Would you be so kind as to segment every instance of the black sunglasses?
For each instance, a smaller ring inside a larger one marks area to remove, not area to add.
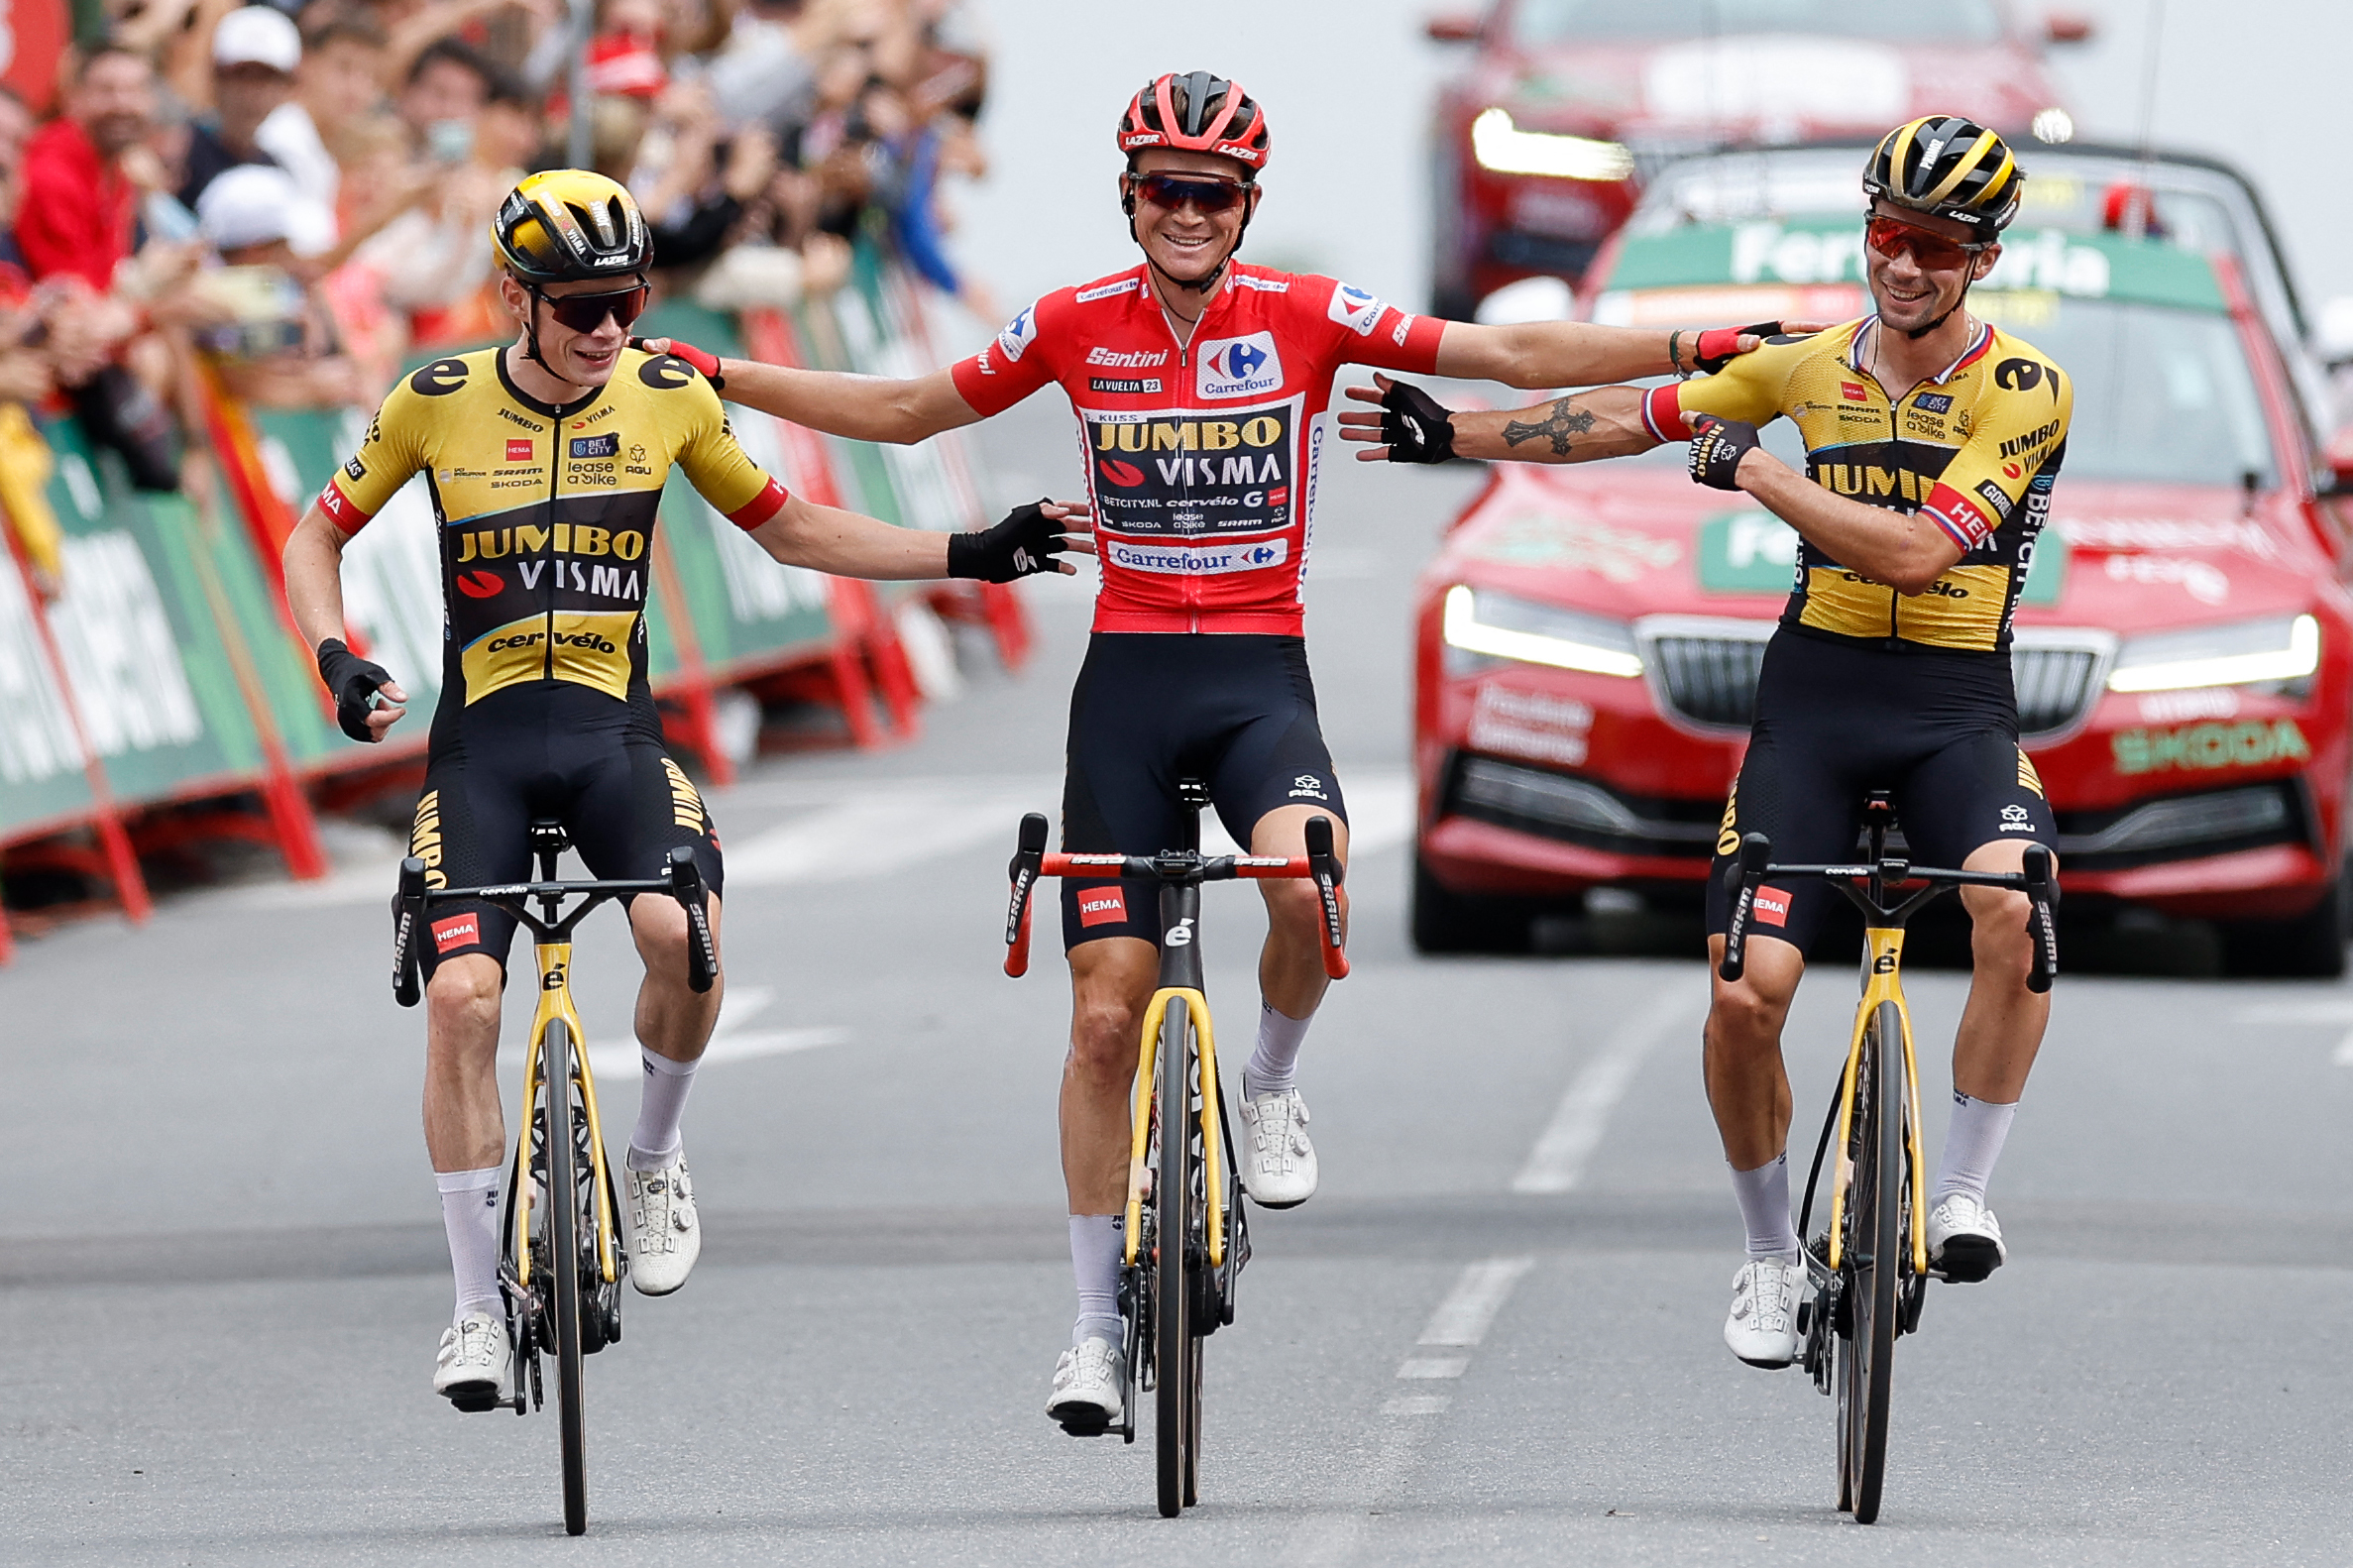
[[[537,296],[546,303],[556,321],[577,333],[593,333],[601,329],[609,313],[623,330],[631,325],[646,307],[650,289],[646,283],[640,282],[628,288],[615,291],[557,296],[539,292]]]
[[[1242,202],[1252,187],[1246,183],[1220,179],[1192,179],[1165,172],[1134,176],[1134,188],[1143,200],[1173,212],[1188,201],[1205,214],[1223,213]]]

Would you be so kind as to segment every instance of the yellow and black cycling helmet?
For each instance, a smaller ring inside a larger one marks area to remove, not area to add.
[[[633,198],[622,184],[595,171],[567,168],[527,175],[503,201],[492,223],[493,239],[502,265],[526,286],[568,281],[624,278],[647,271],[653,257],[648,228]]]
[[[1866,194],[1873,199],[1968,225],[1979,243],[1993,242],[2018,209],[2025,175],[2000,136],[1970,120],[1956,116],[1926,116],[1898,127],[1881,140],[1867,164],[1862,182]]]

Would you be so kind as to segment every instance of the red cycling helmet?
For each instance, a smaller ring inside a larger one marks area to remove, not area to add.
[[[1117,137],[1120,151],[1128,156],[1157,146],[1235,159],[1255,173],[1265,168],[1270,153],[1270,140],[1263,110],[1238,84],[1204,71],[1165,73],[1144,85],[1121,116]]]

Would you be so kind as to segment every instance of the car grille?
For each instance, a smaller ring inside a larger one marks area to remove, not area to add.
[[[1623,796],[1592,780],[1477,754],[1459,754],[1451,770],[1440,815],[1458,815],[1542,837],[1622,853],[1703,859],[1713,852],[1722,806],[1716,799],[1673,801]]]
[[[1675,716],[1706,728],[1746,729],[1752,720],[1755,692],[1771,622],[1725,622],[1705,630],[1667,623],[1637,630],[1656,696]],[[2011,656],[2022,737],[2035,740],[2065,731],[2081,721],[2097,698],[2109,654],[2105,644],[2021,632]]]

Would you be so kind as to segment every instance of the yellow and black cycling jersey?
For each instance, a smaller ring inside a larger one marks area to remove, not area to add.
[[[1680,413],[1705,413],[1761,424],[1782,415],[1794,421],[1807,449],[1809,478],[1833,492],[1872,505],[1926,514],[1963,550],[1962,558],[1921,595],[1908,597],[1856,575],[1810,542],[1802,543],[1793,590],[1781,623],[1787,629],[1859,641],[1979,652],[2007,651],[2012,619],[2062,461],[2072,412],[2072,382],[2033,346],[1980,322],[1968,350],[1946,370],[1893,400],[1862,365],[1877,317],[1866,317],[1803,339],[1774,338],[1714,376],[1660,387],[1645,396],[1642,414],[1651,434],[1664,441],[1688,438]]]
[[[416,473],[426,474],[439,529],[445,608],[444,711],[526,682],[585,685],[623,703],[646,692],[643,610],[652,575],[651,551],[662,490],[674,464],[713,506],[746,529],[759,527],[786,502],[786,492],[742,451],[712,388],[683,361],[624,348],[609,383],[578,402],[558,407],[528,396],[509,378],[504,348],[431,361],[397,385],[379,409],[359,450],[321,492],[317,504],[338,527],[355,533]]]

